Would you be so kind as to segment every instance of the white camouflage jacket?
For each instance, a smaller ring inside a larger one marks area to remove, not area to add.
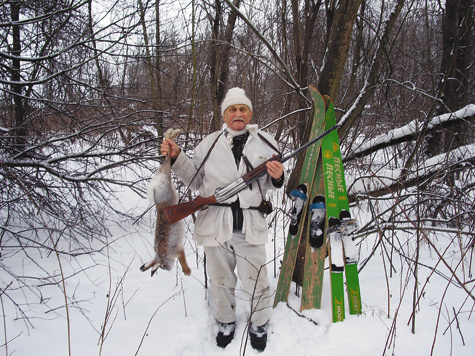
[[[194,156],[190,159],[182,150],[171,168],[180,179],[194,191],[198,191],[199,196],[208,197],[214,195],[217,188],[222,188],[242,177],[248,170],[242,158],[237,168],[231,148],[231,139],[224,134],[220,136],[205,163],[193,180],[195,173],[221,131],[217,131],[206,137],[197,147]],[[244,218],[242,231],[246,237],[246,241],[252,244],[265,244],[267,240],[267,223],[265,218],[258,210],[246,208],[259,206],[268,189],[277,189],[273,184],[270,176],[266,174],[259,179],[261,191],[256,181],[252,185],[252,190],[248,187],[242,191],[238,195]],[[208,206],[198,212],[194,230],[194,238],[200,246],[216,246],[232,238],[233,228],[233,219],[230,207],[216,206]],[[278,153],[257,135],[257,125],[247,125],[246,128],[250,134],[244,148],[243,153],[248,159],[254,168]],[[260,135],[264,136],[274,147],[278,147],[274,139],[267,133],[259,131]],[[223,203],[230,203],[236,200],[238,196],[234,196]]]

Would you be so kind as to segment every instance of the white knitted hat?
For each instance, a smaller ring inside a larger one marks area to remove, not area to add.
[[[240,88],[237,87],[229,89],[221,105],[221,114],[224,115],[224,113],[228,107],[234,105],[238,104],[242,104],[248,106],[252,113],[253,108],[250,100],[246,95],[245,91]]]

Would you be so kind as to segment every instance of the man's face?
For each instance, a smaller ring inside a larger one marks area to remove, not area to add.
[[[235,104],[237,105],[232,105],[228,107],[224,113],[224,121],[230,129],[237,131],[243,130],[246,125],[251,121],[252,113],[247,105],[239,104]]]

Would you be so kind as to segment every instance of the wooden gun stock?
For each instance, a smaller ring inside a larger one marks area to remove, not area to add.
[[[165,215],[169,223],[173,224],[182,219],[192,214],[207,205],[213,204],[217,202],[215,196],[205,197],[197,196],[194,200],[187,202],[167,207],[163,209]]]

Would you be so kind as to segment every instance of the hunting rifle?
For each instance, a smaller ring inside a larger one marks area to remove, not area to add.
[[[266,162],[278,160],[283,163],[301,152],[327,135],[332,131],[339,128],[340,124],[337,124],[285,156],[275,155],[260,165],[253,169],[237,180],[225,187],[216,189],[215,195],[208,197],[197,196],[194,200],[188,202],[182,203],[164,208],[164,213],[169,223],[172,224],[188,216],[201,209],[205,206],[223,202],[243,190],[249,185],[267,173]]]

